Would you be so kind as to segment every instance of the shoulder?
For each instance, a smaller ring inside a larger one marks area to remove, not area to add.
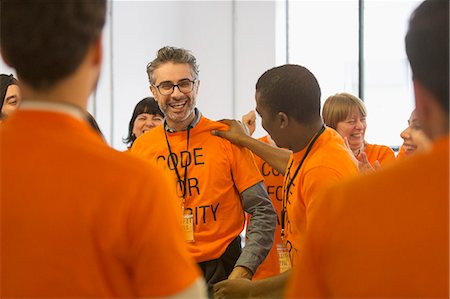
[[[205,130],[216,130],[214,129],[221,130],[227,130],[228,128],[228,126],[227,125],[217,121],[215,121],[205,117],[206,116],[202,116],[197,126]]]
[[[376,144],[370,144],[368,143],[365,145],[366,151],[372,151],[389,152],[393,152],[393,151],[389,146]]]
[[[234,145],[228,140],[211,134],[211,130],[228,130],[228,126],[220,122],[211,120],[203,116],[202,116],[198,124],[192,129],[191,133],[200,136],[204,140],[206,139],[207,141],[211,146],[216,145],[222,148],[226,148],[228,149]]]
[[[157,169],[155,164],[137,157],[130,153],[129,151],[123,152],[111,148],[107,148],[100,151],[94,152],[95,158],[99,164],[103,164],[105,172],[109,169],[124,179],[127,179],[127,175],[130,175],[131,177],[146,176],[149,174],[149,170]]]
[[[330,128],[326,128],[322,135],[318,138],[318,145],[317,149],[318,155],[324,158],[331,157],[336,155],[341,156],[348,157],[348,151],[342,138],[335,130]]]
[[[150,143],[152,144],[161,142],[161,140],[165,140],[160,136],[164,136],[164,130],[163,125],[160,125],[151,130],[146,132],[137,138],[134,142],[131,149],[131,152],[133,152],[138,148],[145,147]]]
[[[343,139],[334,129],[327,128],[320,138],[317,149],[314,151],[313,156],[309,163],[309,170],[314,170],[314,172],[321,172],[328,173],[339,176],[344,176],[353,175],[358,173],[357,167],[344,143]]]
[[[365,150],[364,150],[370,162],[373,163],[374,161],[372,160],[378,160],[384,167],[384,163],[388,163],[396,160],[394,151],[389,147],[384,145],[372,144],[366,144],[365,146]]]
[[[346,147],[345,146],[344,140],[340,134],[332,128],[328,127],[327,126],[321,135],[318,140],[321,145],[321,147],[326,146],[326,147],[335,146],[341,147],[342,146]]]

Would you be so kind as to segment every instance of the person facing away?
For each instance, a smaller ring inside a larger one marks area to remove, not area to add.
[[[357,178],[330,189],[316,202],[309,226],[303,254],[290,283],[288,298],[449,298],[449,1],[429,0],[421,3],[412,14],[405,40],[407,56],[412,70],[417,117],[425,133],[433,142],[432,148],[428,153],[415,155],[373,174]]]
[[[266,256],[272,246],[276,220],[276,214],[266,192],[262,177],[253,161],[251,152],[232,144],[228,141],[210,134],[210,130],[227,127],[203,116],[195,106],[200,82],[198,77],[199,71],[196,59],[190,51],[180,48],[166,46],[158,50],[156,58],[147,65],[147,71],[152,93],[165,116],[164,124],[146,133],[136,140],[130,152],[147,160],[155,161],[172,180],[173,189],[177,190],[178,198],[176,202],[183,213],[187,245],[191,254],[202,270],[210,288],[210,296],[212,296],[212,284],[220,280],[244,277],[250,279]],[[246,236],[246,245],[241,252],[239,235],[244,225],[244,210],[253,216],[254,220]]]
[[[127,151],[130,150],[135,140],[141,135],[157,126],[162,124],[164,117],[164,115],[160,109],[156,100],[152,97],[146,97],[138,102],[135,107],[131,118],[129,123],[128,130],[128,136],[123,141],[128,147]]]
[[[376,165],[384,166],[395,161],[395,152],[389,147],[384,145],[370,144],[365,140],[365,133],[367,126],[366,118],[367,116],[367,111],[363,101],[354,95],[347,93],[338,93],[327,98],[324,104],[322,113],[325,124],[334,129],[345,139],[346,139],[351,150],[357,160],[361,161],[366,158],[372,167]]]
[[[302,249],[310,212],[309,208],[314,202],[319,192],[348,177],[358,174],[358,170],[342,138],[335,130],[325,127],[320,112],[320,87],[314,75],[303,66],[288,64],[267,70],[256,82],[256,110],[262,119],[262,126],[267,131],[278,147],[275,147],[246,135],[237,122],[228,120],[224,122],[230,125],[230,130],[214,130],[212,134],[224,137],[241,146],[247,147],[284,175],[282,206],[281,244],[278,244],[281,266],[288,268],[290,264],[295,268]],[[292,271],[288,270],[276,276],[252,282],[241,280],[221,282],[215,285],[215,297],[220,298],[267,297],[281,298],[286,282]]]
[[[0,254],[1,258],[0,293],[1,298],[100,298],[109,297],[134,298],[139,297],[206,298],[206,289],[199,270],[188,254],[181,239],[183,234],[174,201],[176,196],[165,179],[157,173],[157,166],[116,151],[108,146],[85,118],[88,99],[96,85],[101,68],[102,52],[101,32],[105,21],[106,1],[92,0],[53,1],[1,0],[0,5],[1,14],[0,23],[1,53],[6,63],[15,69],[21,84],[24,100],[23,105],[0,127],[1,189],[0,203],[1,233]]]
[[[404,141],[401,147],[397,156],[397,159],[401,160],[409,157],[417,152],[425,152],[429,150],[431,146],[431,140],[427,137],[422,128],[419,122],[416,111],[413,110],[408,121],[408,127],[401,132],[400,136]]]
[[[19,107],[22,100],[21,94],[18,81],[14,78],[12,74],[8,75],[4,74],[0,74],[0,122],[5,119],[14,111]]]

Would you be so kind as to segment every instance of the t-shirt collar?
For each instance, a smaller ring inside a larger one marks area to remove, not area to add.
[[[199,122],[201,118],[202,115],[200,111],[196,108],[194,108],[195,117],[194,119],[189,126],[182,130],[181,131],[187,130],[188,127],[192,128],[196,126]],[[169,127],[166,120],[164,120],[164,128],[167,132],[172,133],[176,132],[175,130]]]
[[[19,109],[22,110],[31,110],[46,111],[57,112],[66,114],[70,115],[75,118],[82,120],[86,120],[86,115],[82,108],[72,104],[61,102],[49,102],[41,101],[25,100],[21,105]]]

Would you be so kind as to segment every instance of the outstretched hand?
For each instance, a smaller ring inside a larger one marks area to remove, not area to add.
[[[229,130],[225,131],[226,130],[213,130],[212,129],[211,134],[217,136],[227,139],[233,143],[237,145],[242,146],[242,139],[250,137],[249,133],[244,125],[240,121],[228,119],[223,119],[218,121],[229,126]]]

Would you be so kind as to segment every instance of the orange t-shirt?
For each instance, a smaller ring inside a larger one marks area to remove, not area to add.
[[[168,187],[168,183],[162,176],[156,175],[157,167],[110,148],[88,123],[61,112],[37,111],[20,109],[0,126],[1,160],[1,202],[0,207],[1,229],[1,283],[0,294],[2,298],[19,297],[59,298],[142,297],[158,297],[176,294],[191,286],[200,277],[200,272],[184,246],[182,229],[173,202],[176,196]]]
[[[431,152],[426,154],[417,154],[378,173],[354,179],[328,190],[324,195],[318,198],[311,214],[304,251],[292,277],[288,293],[288,298],[348,298],[352,297],[403,298],[449,298],[449,140],[448,136],[435,143]]]
[[[399,160],[402,160],[406,158],[405,153],[404,147],[402,145],[399,150],[396,158]]]
[[[374,165],[375,161],[379,161],[381,165],[381,166],[385,166],[394,161],[396,161],[395,154],[393,150],[389,147],[384,145],[370,144],[366,144],[364,150],[371,165]]]
[[[254,154],[255,161],[263,177],[267,192],[271,200],[277,214],[277,222],[274,237],[274,243],[269,253],[263,263],[258,268],[253,277],[254,280],[261,279],[279,274],[280,273],[278,255],[276,246],[281,243],[281,224],[280,220],[282,207],[282,197],[283,175],[273,168],[266,162]],[[268,135],[258,139],[268,144],[269,144]],[[247,213],[248,221],[251,221],[251,217]]]
[[[334,130],[327,127],[316,141],[294,180],[286,199],[285,234],[291,258],[291,262],[294,267],[297,256],[303,246],[309,214],[309,206],[315,199],[318,193],[334,183],[338,182],[347,177],[354,175],[358,175],[358,169],[345,145],[341,136]],[[283,194],[285,194],[288,185],[297,168],[305,154],[307,147],[302,150],[292,154],[288,165],[288,169],[285,174],[285,180]]]
[[[225,130],[228,126],[210,120],[202,116],[199,122],[189,133],[189,147],[187,143],[187,131],[183,131],[171,133],[167,132],[168,139],[172,152],[170,156],[163,126],[159,126],[137,138],[130,153],[154,162],[164,171],[160,173],[170,178],[174,191],[177,187],[177,177],[174,166],[173,157],[181,179],[184,180],[185,167],[187,164],[186,196],[185,209],[193,214],[194,230],[194,242],[186,243],[191,254],[198,263],[218,258],[224,253],[228,245],[240,234],[244,226],[244,213],[240,195],[245,190],[263,180],[254,162],[252,154],[249,150],[234,145],[226,139],[211,135],[210,131],[214,129]],[[180,191],[178,202],[181,212],[182,200],[182,195]]]

